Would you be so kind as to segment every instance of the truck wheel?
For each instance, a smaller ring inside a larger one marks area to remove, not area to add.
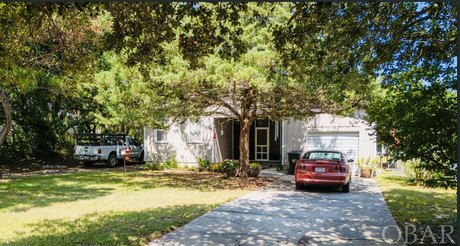
[[[93,166],[93,162],[89,161],[84,161],[83,166],[86,167],[92,167]]]
[[[144,152],[142,152],[139,157],[138,162],[139,164],[143,164],[144,162]]]
[[[297,182],[295,184],[297,190],[301,190],[303,187],[303,185],[301,183]]]
[[[118,161],[116,157],[115,153],[111,153],[108,158],[107,161],[107,166],[110,167],[116,167],[118,163]]]

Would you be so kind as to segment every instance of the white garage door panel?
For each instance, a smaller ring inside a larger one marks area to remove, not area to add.
[[[314,133],[312,134],[308,134],[307,139],[307,150],[336,150],[341,151],[345,153],[349,159],[354,159],[356,160],[359,154],[359,133]]]

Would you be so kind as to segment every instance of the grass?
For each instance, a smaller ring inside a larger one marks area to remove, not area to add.
[[[253,179],[223,178],[217,174],[179,171],[160,172],[148,171],[137,171],[125,173],[118,171],[103,172],[94,171],[77,173],[19,178],[0,182],[0,219],[0,245],[143,245],[169,231],[184,224],[223,203],[240,196],[257,187],[264,185],[271,180],[261,178]]]
[[[441,225],[450,225],[455,227],[457,220],[457,213],[456,190],[441,188],[428,188],[420,186],[411,182],[406,177],[397,176],[392,172],[384,172],[377,176],[377,180],[382,191],[386,202],[393,216],[404,234],[404,225],[410,224],[416,226],[418,239],[421,239],[428,225],[435,235],[438,242],[441,235]],[[425,243],[431,243],[431,239],[427,234]],[[454,233],[451,237],[455,240]]]

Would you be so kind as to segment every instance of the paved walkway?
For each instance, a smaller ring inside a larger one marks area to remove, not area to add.
[[[337,190],[329,188],[320,188],[296,191],[294,187],[293,176],[281,175],[269,171],[264,174],[278,176],[278,181],[262,190],[252,192],[219,207],[194,220],[188,224],[150,243],[149,245],[388,245],[391,239],[397,240],[398,236],[394,221],[383,199],[381,192],[374,179],[361,179],[353,176],[352,189],[350,193],[342,193]],[[382,239],[382,232],[385,226],[391,226],[385,232],[387,242]]]

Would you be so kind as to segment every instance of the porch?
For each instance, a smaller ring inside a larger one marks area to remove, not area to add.
[[[256,162],[260,164],[265,168],[272,167],[277,167],[281,162],[281,138],[282,140],[281,122],[264,119],[259,119],[253,123],[250,129],[249,140],[250,162]],[[214,134],[215,144],[213,156],[213,161],[221,161],[227,159],[239,159],[240,155],[239,147],[240,139],[240,125],[238,121],[230,118],[214,118]]]

